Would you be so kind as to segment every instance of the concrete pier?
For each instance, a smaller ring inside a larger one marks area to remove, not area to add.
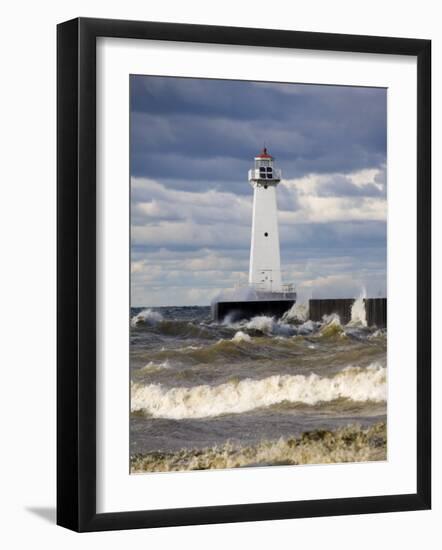
[[[371,299],[366,299],[365,302],[367,321],[368,326],[373,326],[375,325],[380,328],[387,328],[387,298],[373,298]]]
[[[314,321],[322,321],[324,315],[330,315],[334,313],[339,315],[342,324],[347,324],[351,319],[351,309],[355,299],[311,299],[309,302],[309,318]],[[387,298],[364,298],[367,323],[368,326],[376,326],[380,328],[387,328]]]

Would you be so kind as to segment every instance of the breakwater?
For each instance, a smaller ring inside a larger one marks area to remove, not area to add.
[[[346,324],[350,322],[352,317],[352,309],[355,299],[309,299],[309,318],[313,321],[322,321],[324,315],[328,315],[335,314],[339,315],[342,324]],[[365,309],[367,326],[376,326],[380,328],[387,328],[387,298],[363,298]]]

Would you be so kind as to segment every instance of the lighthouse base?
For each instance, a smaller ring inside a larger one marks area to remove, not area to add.
[[[220,301],[212,304],[212,317],[214,321],[221,322],[227,319],[231,322],[234,322],[245,319],[249,319],[256,316],[263,315],[275,317],[279,318],[295,304],[296,299],[282,299],[280,300],[268,300],[246,301]]]

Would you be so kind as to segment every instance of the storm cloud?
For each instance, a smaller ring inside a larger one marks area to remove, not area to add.
[[[283,172],[283,179],[277,190],[281,244],[281,254],[285,279],[310,295],[352,296],[364,286],[371,295],[385,294],[386,242],[386,89],[177,78],[133,75],[130,84],[131,110],[131,213],[132,305],[169,305],[208,304],[215,293],[247,277],[253,192],[247,181],[247,173],[253,158],[265,143]]]

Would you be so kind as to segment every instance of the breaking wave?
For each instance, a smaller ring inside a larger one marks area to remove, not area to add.
[[[351,319],[348,325],[355,326],[367,327],[367,323],[365,303],[365,294],[366,296],[365,289],[358,298],[354,302],[351,309]]]
[[[283,315],[282,320],[285,321],[299,322],[303,323],[307,321],[309,313],[309,308],[308,304],[305,304],[301,302],[297,302]]]
[[[329,315],[324,315],[322,322],[318,322],[307,319],[307,313],[302,307],[296,312],[291,309],[280,319],[263,315],[254,317],[250,320],[231,323],[224,321],[224,324],[231,328],[238,329],[259,335],[288,337],[298,335],[316,334],[322,337],[343,336],[353,328],[363,328],[367,326],[360,308],[357,303],[354,307],[352,319],[348,325],[343,325],[338,314],[333,313]]]
[[[153,417],[175,419],[213,417],[225,414],[237,414],[286,402],[313,405],[322,402],[328,402],[343,398],[357,402],[381,402],[386,400],[386,368],[377,363],[365,368],[357,367],[347,367],[331,378],[321,377],[315,374],[306,375],[275,375],[257,380],[247,378],[239,381],[231,381],[216,386],[204,385],[189,387],[166,388],[159,384],[144,385],[134,382],[131,386],[131,412],[141,411]]]
[[[164,319],[158,311],[146,310],[131,318],[131,326],[138,329],[143,328],[151,332],[168,337],[187,338],[213,338],[214,334],[202,323],[197,323],[187,320],[180,320]]]
[[[315,323],[314,321],[308,320],[298,327],[298,334],[301,335],[305,335],[313,333],[316,329],[319,324],[320,323]]]
[[[163,320],[162,315],[158,312],[151,309],[146,309],[135,315],[131,320],[131,326],[135,327],[136,326],[143,323],[148,324],[155,324]]]
[[[143,330],[161,337],[184,339],[189,338],[207,340],[231,340],[236,343],[250,341],[248,337],[263,336],[288,338],[298,335],[307,335],[331,338],[350,336],[358,338],[371,339],[372,333],[367,327],[363,299],[357,299],[352,306],[352,320],[346,325],[342,324],[338,314],[325,315],[321,322],[308,320],[306,307],[301,304],[296,304],[280,319],[265,315],[258,315],[249,320],[231,321],[226,317],[221,324],[211,322],[187,319],[172,319],[164,318],[160,312],[147,308],[131,318],[131,326],[139,330]],[[382,336],[386,336],[386,330],[382,329]],[[376,336],[381,334],[377,331]]]
[[[139,369],[141,372],[145,372],[146,373],[159,371],[165,369],[169,369],[172,367],[171,366],[168,360],[165,361],[161,363],[156,363],[152,361],[151,361],[143,367]]]
[[[205,449],[185,449],[175,452],[153,452],[131,456],[131,473],[179,471],[187,470],[220,469],[253,466],[314,464],[376,461],[386,460],[387,443],[386,422],[381,422],[364,429],[359,426],[349,426],[334,430],[316,430],[303,433],[301,437],[280,438],[274,441],[262,441],[254,445],[243,446],[229,442]]]
[[[283,319],[277,320],[273,317],[264,315],[258,315],[247,321],[247,320],[236,322],[230,322],[227,316],[223,322],[223,326],[224,326],[242,331],[247,330],[253,333],[268,335],[276,335],[289,336],[296,335],[297,331],[295,327],[288,324]]]
[[[345,332],[343,327],[341,324],[339,315],[335,314],[332,314],[327,316],[327,315],[323,317],[323,324],[319,330],[319,334],[323,337],[327,337],[329,338],[334,336],[345,337]]]
[[[240,331],[236,332],[232,339],[232,341],[236,343],[243,342],[250,342],[251,340],[251,336],[246,333],[243,332],[243,331]]]

